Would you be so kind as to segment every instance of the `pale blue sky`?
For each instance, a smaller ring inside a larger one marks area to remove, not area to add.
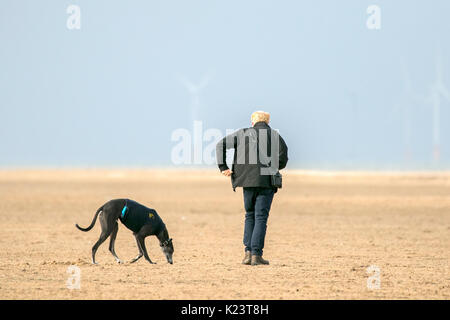
[[[428,97],[430,86],[436,78],[435,61],[439,49],[442,54],[443,81],[450,91],[450,0],[416,1],[311,0],[307,1],[227,0],[65,1],[43,1],[1,0],[0,5],[0,167],[44,166],[171,166],[171,133],[178,128],[190,128],[192,98],[178,78],[182,75],[197,84],[208,71],[211,80],[199,95],[199,117],[207,128],[227,129],[248,126],[251,112],[260,108],[272,113],[272,126],[279,129],[290,149],[290,168],[340,169],[432,169],[432,109],[430,103],[420,102],[412,104],[411,121],[412,125],[410,158],[406,158],[402,111],[393,107],[404,98],[405,83],[401,62],[402,58],[410,75],[412,92]],[[442,158],[439,168],[450,168],[450,103],[442,100],[441,121]],[[67,8],[71,3],[81,7],[81,30],[70,30],[66,28]],[[366,27],[367,7],[376,3],[381,9],[381,30],[370,30]]]

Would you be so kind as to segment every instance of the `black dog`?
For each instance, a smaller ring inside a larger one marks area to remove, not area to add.
[[[172,257],[174,250],[172,240],[169,236],[166,226],[155,210],[146,207],[132,200],[126,199],[116,199],[108,202],[98,209],[89,227],[83,228],[76,224],[76,227],[80,230],[86,232],[92,229],[98,216],[101,224],[102,231],[99,239],[92,248],[92,263],[96,265],[95,256],[98,247],[111,235],[109,249],[117,262],[122,263],[115,252],[114,245],[118,229],[118,219],[129,229],[133,231],[139,251],[139,255],[130,262],[133,263],[140,259],[143,255],[149,263],[153,264],[148,255],[145,245],[145,239],[147,236],[154,235],[158,238],[161,247],[169,264],[173,263]]]

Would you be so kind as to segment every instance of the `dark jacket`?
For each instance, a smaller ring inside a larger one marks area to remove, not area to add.
[[[131,230],[137,234],[144,225],[151,225],[151,230],[150,234],[158,234],[165,226],[162,220],[154,209],[149,208],[132,200],[127,199],[121,215],[120,220],[127,228]]]
[[[272,130],[265,122],[258,122],[253,127],[241,129],[223,138],[216,146],[216,157],[219,169],[222,171],[229,169],[226,163],[226,153],[227,149],[235,149],[234,155],[231,180],[233,189],[237,187],[272,187],[271,180],[271,174],[275,174],[279,170],[285,168],[288,161],[288,149],[283,139],[276,130]]]

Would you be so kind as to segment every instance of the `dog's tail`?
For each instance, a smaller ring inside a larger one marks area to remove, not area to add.
[[[95,224],[98,214],[103,210],[103,206],[101,207],[97,210],[91,223],[91,225],[86,228],[84,228],[80,227],[77,223],[76,226],[77,228],[82,231],[86,232],[92,229]]]

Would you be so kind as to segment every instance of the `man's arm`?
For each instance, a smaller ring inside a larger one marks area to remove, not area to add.
[[[220,171],[223,172],[229,172],[230,173],[225,175],[230,175],[232,171],[229,171],[229,168],[226,162],[226,153],[227,149],[236,148],[237,139],[237,135],[238,131],[235,132],[225,137],[220,141],[217,143],[216,148],[216,160]]]
[[[279,156],[279,170],[281,170],[285,168],[287,164],[288,160],[288,148],[285,142],[281,136],[280,134],[279,139],[280,143]]]

